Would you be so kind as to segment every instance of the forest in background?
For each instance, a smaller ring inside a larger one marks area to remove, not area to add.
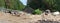
[[[28,3],[26,6],[28,9],[28,7],[34,9],[33,13],[41,14],[41,12],[47,10],[45,9],[50,9],[52,11],[60,11],[60,0],[28,0],[29,5]],[[20,0],[0,0],[0,8],[3,7],[9,9],[17,10],[21,10],[25,9],[25,4],[24,6]],[[29,2],[29,1],[30,1],[31,2]]]
[[[19,0],[0,0],[0,7],[2,7],[15,10],[21,10],[26,7],[24,6],[26,5],[22,5],[24,4]]]
[[[56,11],[60,11],[60,0],[30,0],[32,1],[28,4],[29,6],[30,7],[34,9],[38,9],[43,10],[50,9],[51,11],[55,10]]]
[[[44,12],[48,9],[52,12],[56,11],[60,11],[60,0],[28,0],[28,4],[27,4],[29,7],[34,9],[33,14],[38,13],[36,14],[40,14],[42,10]]]

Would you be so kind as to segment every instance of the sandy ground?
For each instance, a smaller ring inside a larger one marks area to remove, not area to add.
[[[14,16],[10,15],[12,14],[0,12],[0,23],[33,23],[38,21],[39,20],[47,20],[56,21],[60,21],[60,16],[56,16],[48,15],[49,16],[45,15],[46,16],[40,15],[21,15],[20,17]]]

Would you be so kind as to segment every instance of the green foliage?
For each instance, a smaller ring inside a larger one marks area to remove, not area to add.
[[[19,5],[20,8],[18,9],[23,10],[25,8],[25,4],[24,6],[20,1],[20,7]]]
[[[15,10],[21,10],[25,8],[25,7],[20,0],[11,0],[11,8]]]
[[[36,9],[38,8],[42,10],[46,10],[47,9],[60,11],[60,0],[35,0],[37,1],[32,1],[28,4],[31,8]]]
[[[37,0],[35,1],[35,0],[28,3],[30,4],[28,4],[31,8],[35,9],[39,9],[38,8],[42,10],[44,10],[48,8],[49,6],[47,1],[45,0]]]
[[[4,7],[4,3],[5,5],[4,1],[5,0],[0,0],[0,7]]]
[[[10,5],[6,6],[5,1],[6,0],[0,0],[0,7],[4,7],[10,9],[17,10],[21,10],[25,8],[25,7],[20,0],[9,0],[6,2],[10,2],[8,4]]]
[[[50,8],[51,6],[51,10],[53,10],[60,11],[60,0],[49,0],[49,3],[48,1]]]
[[[60,11],[60,0],[54,0],[56,1],[55,5],[56,3],[55,9],[59,11]]]
[[[41,10],[37,9],[35,10],[34,10],[33,14],[41,14],[43,12]]]

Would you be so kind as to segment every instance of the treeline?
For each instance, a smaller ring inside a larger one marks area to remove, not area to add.
[[[55,10],[56,11],[60,11],[60,0],[33,0],[28,4],[29,6],[30,7],[34,9],[38,9],[39,7],[40,10],[44,10],[49,9],[52,11]]]
[[[21,10],[26,7],[20,2],[22,1],[18,0],[0,0],[0,7],[2,7],[15,10]]]

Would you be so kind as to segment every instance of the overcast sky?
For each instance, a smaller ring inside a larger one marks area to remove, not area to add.
[[[19,0],[25,5],[27,5],[27,0]]]

